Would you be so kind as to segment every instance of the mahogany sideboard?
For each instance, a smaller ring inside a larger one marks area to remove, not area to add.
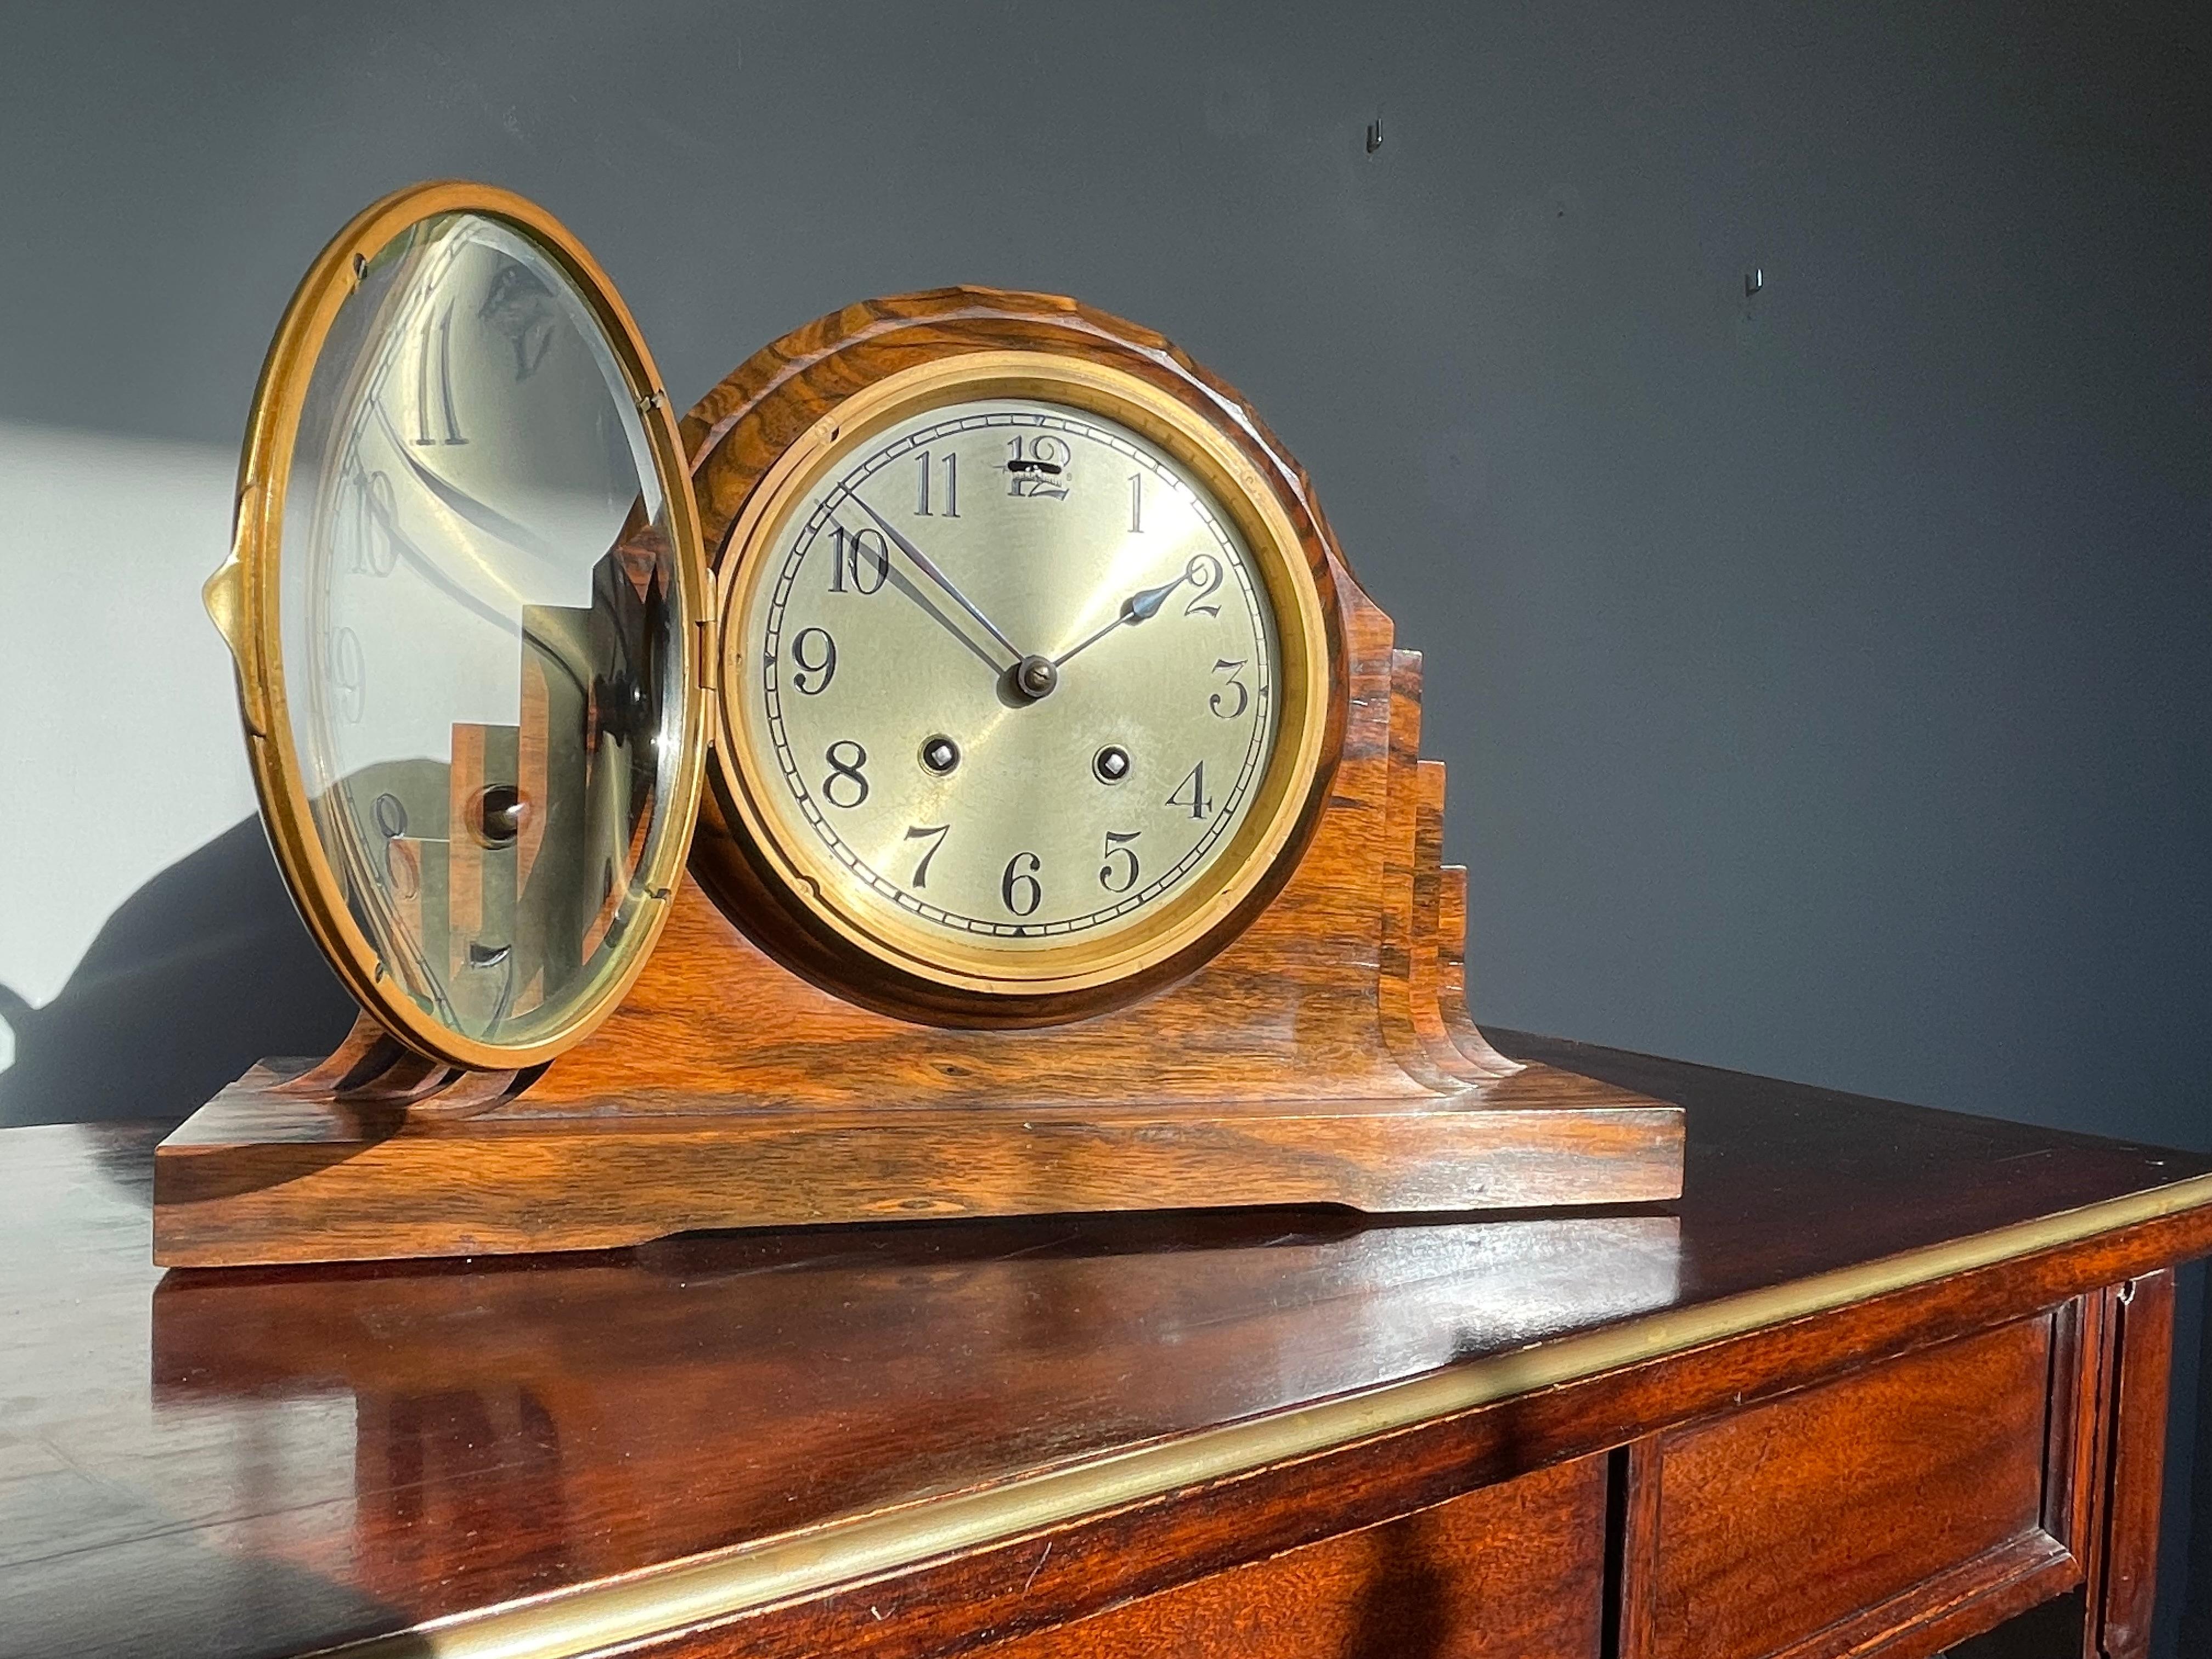
[[[1681,1659],[1932,1655],[2003,1625],[2014,1650],[2136,1659],[2148,1643],[2176,1263],[2212,1249],[2212,1160],[1509,1034],[1502,1046],[1687,1106],[1688,1183],[1680,1203],[1596,1212],[1372,1219],[1333,1212],[1237,1212],[702,1235],[594,1255],[161,1275],[148,1255],[151,1126],[15,1129],[0,1142],[0,1653],[271,1656],[343,1649],[358,1659],[586,1655],[1188,1656]]]

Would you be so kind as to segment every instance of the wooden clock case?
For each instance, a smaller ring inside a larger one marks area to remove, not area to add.
[[[682,424],[708,546],[721,548],[749,495],[787,446],[848,396],[900,368],[962,351],[1037,349],[1115,366],[1200,409],[1253,464],[1289,514],[1336,610],[1332,752],[1288,854],[1199,962],[1182,957],[1049,1025],[980,1027],[898,1018],[772,904],[711,791],[665,932],[626,998],[592,1035],[549,1065],[520,1073],[465,1072],[416,1054],[365,1015],[340,1049],[319,1065],[264,1061],[200,1109],[161,1146],[155,1165],[155,1251],[162,1264],[205,1266],[617,1247],[697,1228],[1212,1206],[1327,1204],[1396,1212],[1630,1203],[1678,1197],[1683,1162],[1680,1109],[1571,1073],[1505,1060],[1475,1029],[1465,1004],[1466,872],[1441,865],[1444,769],[1419,757],[1420,656],[1395,647],[1392,623],[1358,587],[1300,468],[1241,398],[1157,335],[1056,296],[957,288],[848,306],[759,351],[700,401]]]

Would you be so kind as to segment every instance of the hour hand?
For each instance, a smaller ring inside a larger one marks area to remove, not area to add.
[[[1124,625],[1143,623],[1156,615],[1171,592],[1192,578],[1188,570],[1170,581],[1133,593],[1124,600],[1115,618],[1054,659],[1054,669],[1061,666],[1079,653]]]
[[[845,492],[847,498],[860,507],[922,573],[949,596],[1019,663],[1025,654],[908,538],[856,492],[849,487]]]
[[[1191,579],[1187,572],[1169,582],[1141,591],[1124,601],[1122,619],[1133,623],[1139,623],[1149,619],[1157,613],[1170,593]]]

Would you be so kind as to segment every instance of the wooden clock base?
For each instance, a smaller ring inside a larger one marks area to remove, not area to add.
[[[1582,1079],[1556,1071],[1510,1079],[1462,1104],[1233,1103],[1214,1107],[890,1107],[869,1114],[742,1109],[578,1120],[491,1115],[443,1124],[407,1122],[404,1107],[380,1111],[290,1097],[259,1069],[200,1113],[161,1148],[157,1255],[167,1265],[198,1265],[502,1253],[630,1245],[692,1229],[1218,1206],[1334,1204],[1382,1212],[1654,1200],[1675,1195],[1679,1121],[1670,1107],[1573,1103]]]
[[[1559,1069],[1506,1060],[1480,1036],[1464,1006],[1464,871],[1440,866],[1443,767],[1417,759],[1419,659],[1386,648],[1369,659],[1373,695],[1358,697],[1331,817],[1298,874],[1254,928],[1190,981],[1135,1006],[1064,1027],[1024,1031],[955,1030],[906,1024],[845,1004],[767,960],[688,883],[646,975],[601,1032],[538,1075],[454,1073],[407,1054],[367,1021],[321,1065],[264,1063],[201,1109],[161,1146],[155,1164],[155,1256],[166,1266],[210,1266],[607,1248],[695,1229],[1212,1206],[1327,1204],[1395,1212],[1645,1202],[1679,1196],[1682,1166],[1681,1109]]]
[[[160,1146],[155,1166],[155,1256],[163,1265],[200,1266],[605,1248],[702,1228],[1206,1206],[1324,1203],[1389,1212],[1630,1203],[1678,1197],[1683,1172],[1680,1109],[1578,1075],[1501,1057],[1467,1015],[1465,871],[1441,866],[1443,768],[1419,758],[1420,658],[1395,648],[1391,622],[1357,586],[1299,470],[1236,395],[1158,337],[1052,297],[952,289],[852,307],[757,354],[684,421],[706,542],[720,547],[767,462],[842,394],[860,360],[1012,346],[1097,356],[1220,403],[1249,456],[1310,526],[1341,611],[1344,728],[1334,781],[1294,874],[1227,947],[1188,977],[1125,1006],[1035,1030],[970,1030],[915,1024],[856,1006],[778,964],[687,880],[653,956],[625,1000],[593,1036],[535,1073],[451,1072],[406,1052],[365,1019],[336,1055],[312,1068],[259,1066],[201,1109]],[[730,833],[710,798],[693,842],[694,869],[731,868]]]

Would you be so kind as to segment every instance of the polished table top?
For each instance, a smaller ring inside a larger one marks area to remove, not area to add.
[[[693,1557],[714,1565],[718,1594],[769,1597],[1227,1472],[2212,1200],[2212,1158],[1927,1110],[1595,1048],[1504,1034],[1500,1045],[1687,1106],[1687,1190],[1680,1203],[1613,1212],[1379,1220],[1321,1211],[1219,1212],[707,1235],[596,1255],[307,1269],[160,1273],[149,1261],[150,1126],[17,1129],[0,1144],[0,1654],[295,1654]]]

